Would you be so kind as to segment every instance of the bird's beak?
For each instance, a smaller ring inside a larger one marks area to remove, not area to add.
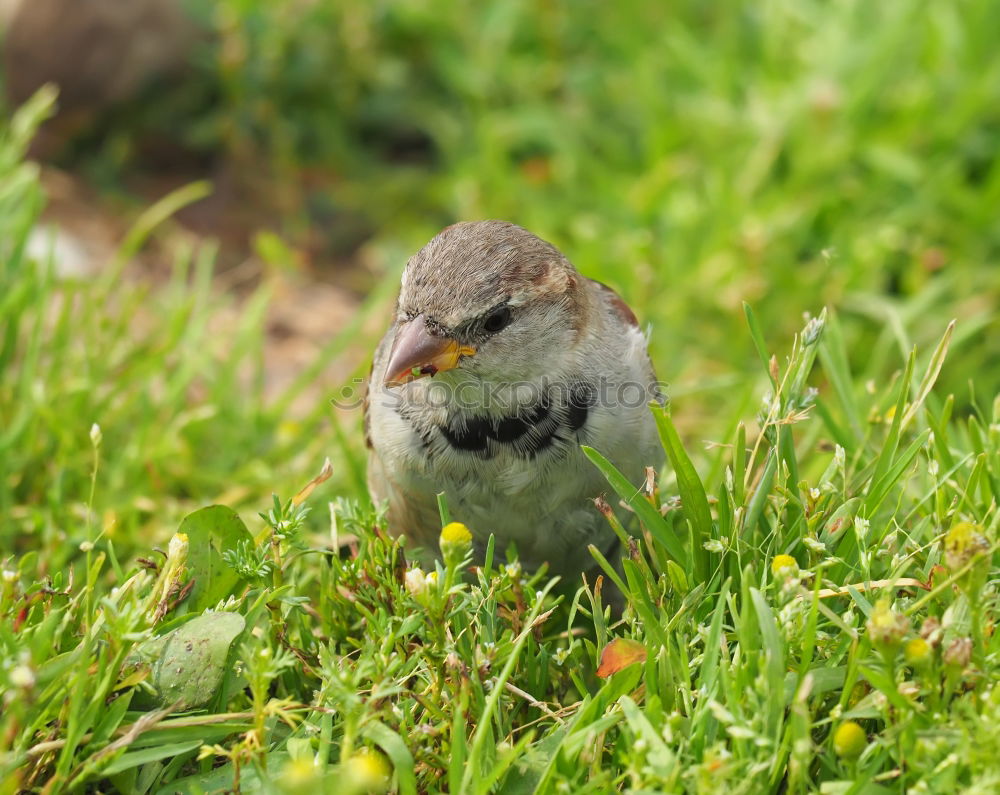
[[[421,377],[453,369],[463,356],[472,356],[476,351],[474,347],[461,345],[458,341],[447,337],[435,337],[427,330],[424,315],[419,315],[400,326],[396,333],[390,352],[384,383],[386,387],[398,386]]]

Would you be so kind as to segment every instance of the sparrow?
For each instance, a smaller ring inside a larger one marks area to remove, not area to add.
[[[470,528],[480,560],[492,533],[499,554],[514,542],[520,563],[531,570],[546,563],[553,574],[575,575],[596,565],[587,545],[614,556],[618,539],[593,501],[609,490],[605,479],[580,449],[583,444],[597,449],[634,483],[642,483],[647,467],[661,467],[663,454],[648,403],[664,401],[647,350],[647,339],[630,307],[609,287],[581,275],[557,248],[515,224],[495,220],[454,224],[444,229],[406,263],[392,323],[374,354],[365,410],[369,489],[375,502],[387,505],[387,527],[427,551],[436,550],[441,527],[437,495],[443,491],[450,517]]]

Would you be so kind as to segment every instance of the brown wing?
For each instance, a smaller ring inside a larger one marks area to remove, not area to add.
[[[612,311],[624,324],[639,328],[639,322],[635,314],[624,300],[610,287],[594,279],[588,279],[598,290],[599,294],[603,295],[605,301]]]

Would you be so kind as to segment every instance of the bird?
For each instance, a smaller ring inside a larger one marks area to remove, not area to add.
[[[649,403],[666,401],[648,352],[648,339],[632,310],[610,287],[582,275],[556,247],[514,223],[492,220],[449,225],[406,262],[391,325],[375,351],[364,404],[369,489],[375,503],[385,506],[389,535],[401,536],[433,556],[442,527],[437,496],[443,492],[450,518],[470,528],[475,556],[482,560],[491,533],[501,554],[513,543],[521,566],[534,571],[545,563],[552,574],[573,578],[597,565],[587,546],[593,544],[611,560],[618,552],[618,538],[594,502],[608,491],[608,483],[580,447],[587,444],[609,459],[639,489],[648,469],[662,466],[663,454]],[[625,521],[629,514],[620,504],[614,508]]]

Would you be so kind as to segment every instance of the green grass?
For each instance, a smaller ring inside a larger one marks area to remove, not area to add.
[[[263,323],[276,274],[242,302],[213,288],[212,248],[181,250],[166,285],[140,279],[128,264],[161,219],[203,190],[192,186],[144,212],[106,272],[86,281],[57,278],[55,263],[29,261],[23,246],[45,199],[23,150],[47,102],[43,96],[3,128],[0,165],[0,790],[151,792],[249,790],[284,792],[993,792],[1000,784],[1000,640],[996,639],[1000,478],[1000,269],[995,208],[1000,197],[1000,61],[992,54],[997,4],[975,0],[951,5],[834,3],[595,4],[583,14],[528,4],[316,4],[294,20],[259,2],[219,2],[216,21],[243,62],[202,62],[202,90],[225,101],[184,128],[234,157],[257,157],[293,182],[304,167],[337,170],[336,202],[368,217],[378,231],[363,257],[384,280],[357,318],[282,395],[264,397]],[[404,256],[448,220],[479,216],[510,217],[557,242],[585,272],[615,284],[651,325],[654,361],[671,388],[671,414],[656,414],[668,462],[652,495],[628,487],[598,451],[587,452],[609,478],[608,499],[627,499],[643,524],[623,568],[602,560],[603,583],[558,583],[496,555],[473,572],[454,542],[435,573],[410,569],[364,494],[359,418],[337,414],[324,399],[296,410],[329,363],[350,345],[372,347],[364,319],[385,313]],[[433,157],[404,165],[380,150],[382,135],[415,128],[430,141]],[[623,650],[637,661],[605,679],[596,670]],[[621,618],[604,608],[612,579],[628,598]],[[291,242],[307,216],[292,213],[283,232]],[[330,456],[331,466],[309,494],[301,491]]]

